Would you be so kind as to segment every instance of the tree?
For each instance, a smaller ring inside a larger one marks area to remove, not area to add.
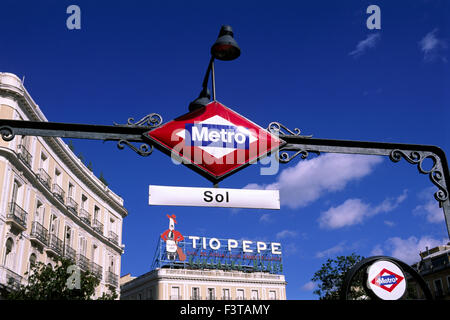
[[[319,285],[318,287],[313,293],[319,296],[319,299],[324,300],[335,300],[339,299],[340,291],[346,272],[350,270],[355,264],[364,259],[364,257],[352,253],[350,256],[339,256],[334,259],[329,259],[322,265],[321,269],[316,272],[311,280]],[[353,279],[351,289],[349,296],[354,299],[358,299],[365,295],[363,288],[363,275],[360,271]]]
[[[27,285],[21,285],[17,291],[12,291],[7,295],[7,299],[12,300],[89,300],[93,298],[95,292],[95,288],[99,285],[100,280],[91,273],[82,271],[78,272],[73,262],[67,259],[58,259],[57,264],[54,268],[50,264],[46,265],[41,262],[36,263],[30,270]],[[100,299],[105,300],[118,298],[115,290],[111,290],[111,294],[103,294]]]

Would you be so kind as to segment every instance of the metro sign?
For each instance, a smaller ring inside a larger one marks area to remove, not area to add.
[[[381,271],[376,277],[372,279],[371,283],[387,291],[388,292],[392,292],[401,282],[401,281],[405,278],[392,272],[385,268],[381,270]]]
[[[285,142],[254,123],[218,102],[214,101],[204,107],[184,115],[144,134],[148,138],[162,151],[194,170],[213,182],[217,182],[263,157],[271,153]]]

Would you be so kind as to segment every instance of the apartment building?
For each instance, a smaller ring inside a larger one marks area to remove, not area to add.
[[[445,245],[443,245],[432,248],[427,247],[425,251],[420,252],[420,261],[411,266],[423,277],[429,288],[434,299],[439,300],[450,300],[450,241]],[[410,285],[414,288],[415,294],[418,298],[424,298],[424,295],[418,284],[417,285],[413,279],[410,279]]]
[[[82,269],[92,271],[100,280],[100,284],[96,289],[96,298],[109,291],[108,286],[113,286],[119,291],[119,278],[123,251],[122,238],[122,220],[128,214],[123,205],[123,199],[112,191],[93,174],[60,138],[53,138],[29,136],[17,136],[10,141],[0,140],[0,291],[13,290],[20,284],[26,284],[27,280],[26,272],[38,261],[54,266],[57,256],[69,258]],[[7,119],[41,121],[48,121],[45,116],[24,87],[22,82],[16,75],[9,73],[0,73],[0,118]]]

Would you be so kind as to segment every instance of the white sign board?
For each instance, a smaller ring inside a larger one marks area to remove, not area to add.
[[[153,185],[149,185],[149,205],[193,206],[216,207],[241,208],[274,209],[280,210],[280,203],[279,190],[262,190],[240,189],[214,188],[188,187],[158,186]]]
[[[406,281],[405,276],[402,270],[395,264],[391,262],[384,260],[380,260],[372,264],[368,269],[368,280],[367,284],[370,289],[380,298],[384,300],[397,300],[401,298],[404,294],[406,289]]]

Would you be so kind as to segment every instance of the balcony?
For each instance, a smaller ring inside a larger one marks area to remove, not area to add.
[[[47,246],[48,244],[48,230],[42,226],[39,222],[35,221],[32,223],[32,227],[30,235],[30,241],[38,244],[41,246]]]
[[[19,146],[18,144],[18,158],[21,160],[31,169],[32,165],[32,156],[26,148],[25,146],[20,144]]]
[[[170,300],[182,300],[182,296],[180,295],[170,295]]]
[[[66,205],[69,210],[72,211],[73,214],[78,215],[78,203],[71,197],[67,197],[66,201]]]
[[[118,276],[112,272],[111,271],[107,271],[106,274],[106,284],[108,284],[112,285],[116,287],[118,286]]]
[[[206,300],[216,300],[216,297],[213,295],[207,295],[206,298]]]
[[[47,248],[46,249],[47,253],[56,256],[62,256],[63,254],[63,244],[62,240],[58,238],[55,234],[50,234],[49,237],[49,244]]]
[[[79,216],[82,221],[90,226],[91,224],[91,217],[90,213],[86,210],[82,208],[80,208],[79,212]]]
[[[200,295],[194,295],[190,297],[190,300],[202,300]]]
[[[5,285],[9,290],[16,290],[20,289],[22,278],[21,276],[9,269],[4,266],[0,266],[0,283]]]
[[[109,231],[108,239],[115,244],[118,245],[118,236],[115,232],[111,231]]]
[[[102,223],[96,219],[94,219],[93,224],[93,229],[100,234],[103,235],[103,229],[104,227]]]
[[[94,262],[92,262],[91,268],[91,272],[100,280],[102,280],[103,269],[102,266],[99,265]]]
[[[52,186],[52,192],[55,197],[63,203],[64,203],[65,192],[64,191],[57,183],[54,183]]]
[[[67,244],[66,244],[64,248],[64,256],[65,258],[70,260],[74,263],[76,263],[76,251]]]
[[[47,189],[51,190],[51,179],[50,175],[46,172],[44,168],[40,168],[37,174],[38,179]]]
[[[6,221],[8,223],[22,231],[25,231],[27,226],[27,212],[15,203],[11,202],[9,205],[9,210],[7,214]]]
[[[84,271],[91,271],[90,268],[90,263],[89,259],[84,256],[85,255],[79,254],[78,257],[77,261],[77,265]]]

